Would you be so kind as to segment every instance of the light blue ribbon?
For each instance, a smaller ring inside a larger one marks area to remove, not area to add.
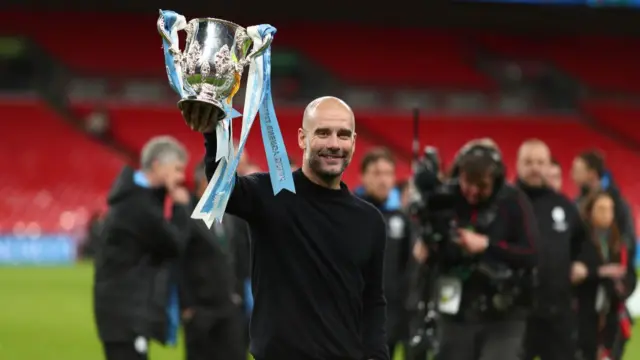
[[[260,114],[262,136],[270,174],[274,195],[285,189],[295,194],[295,187],[287,153],[275,113],[271,91],[271,54],[269,46],[262,55],[263,67],[262,71],[263,77],[262,92],[258,94],[257,88],[258,82],[254,83],[250,98],[244,101],[249,101],[248,115],[256,112],[256,105]],[[235,181],[235,174],[248,137],[244,136],[240,141],[237,154],[221,176],[224,180],[220,183],[216,183],[212,192],[212,202],[213,208],[207,206],[204,211],[212,210],[215,219],[220,220],[224,213],[225,208],[232,191]],[[275,34],[276,29],[269,25],[259,25],[258,31],[262,39]],[[251,123],[255,119],[248,119]]]
[[[186,89],[183,82],[182,75],[176,68],[175,58],[171,51],[172,45],[177,45],[179,41],[177,33],[178,28],[177,27],[179,18],[183,16],[171,10],[160,10],[160,16],[163,21],[163,26],[165,33],[162,37],[163,39],[163,44],[165,63],[169,84],[173,89],[182,99],[190,95],[195,95],[191,89]],[[166,38],[167,35],[169,39]]]
[[[274,195],[277,195],[281,190],[286,189],[295,194],[295,187],[291,170],[284,142],[277,120],[273,104],[271,89],[271,51],[270,46],[262,53],[263,61],[263,85],[261,94],[257,94],[254,87],[253,96],[259,95],[258,101],[248,99],[250,105],[257,104],[259,109],[262,134]],[[241,139],[237,154],[227,171],[226,178],[228,179],[224,184],[224,190],[230,190],[232,185],[231,177],[234,176],[248,137]],[[260,25],[259,30],[260,35],[264,40],[268,35],[275,36],[276,29],[270,25]],[[249,113],[252,113],[255,109],[251,107]],[[259,85],[255,82],[254,86]]]
[[[273,103],[271,88],[271,49],[269,46],[263,54],[264,82],[262,99],[259,112],[260,118],[261,132],[267,160],[274,195],[277,195],[281,190],[286,189],[295,194],[295,188],[289,160],[277,119]],[[264,38],[268,35],[275,35],[276,29],[269,25],[260,25],[259,30],[260,34]]]

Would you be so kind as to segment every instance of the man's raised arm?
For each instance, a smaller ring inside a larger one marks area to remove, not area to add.
[[[255,218],[261,204],[260,175],[252,175],[248,176],[236,176],[231,196],[227,205],[226,212],[237,216],[249,222]],[[207,180],[210,182],[217,167],[216,157],[217,143],[215,132],[204,133],[205,153],[204,161]]]

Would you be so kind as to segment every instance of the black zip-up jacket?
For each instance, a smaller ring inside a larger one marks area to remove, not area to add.
[[[445,242],[442,249],[444,273],[451,273],[452,269],[461,266],[469,266],[474,263],[502,264],[514,270],[523,269],[530,270],[537,266],[538,257],[536,248],[539,241],[538,226],[530,203],[525,194],[520,190],[507,184],[500,184],[489,199],[477,205],[472,205],[468,203],[460,192],[459,186],[456,189],[454,207],[458,228],[469,228],[478,233],[486,235],[489,239],[489,245],[484,253],[473,256],[465,255],[460,246],[451,242]],[[469,278],[463,280],[462,297],[460,307],[461,311],[454,317],[458,320],[466,321],[470,316],[475,318],[479,314],[474,310],[478,298],[491,292],[487,284],[477,272],[472,272]]]
[[[180,289],[180,304],[182,308],[194,308],[197,316],[210,318],[210,323],[217,318],[227,317],[234,313],[235,306],[232,299],[234,291],[235,280],[232,265],[230,239],[222,224],[215,223],[210,230],[201,220],[190,219],[190,234],[180,263],[182,279]],[[198,199],[194,198],[193,204],[197,203]]]
[[[517,185],[530,199],[537,222],[540,235],[540,242],[538,247],[539,261],[538,267],[537,312],[542,315],[550,315],[569,311],[571,306],[572,288],[570,277],[571,268],[574,261],[583,261],[590,271],[596,271],[594,263],[586,258],[587,254],[594,250],[584,224],[577,209],[571,200],[547,187],[531,187],[518,180]]]
[[[361,198],[373,205],[383,214],[387,227],[387,244],[384,265],[384,278],[385,294],[387,301],[387,327],[390,341],[406,336],[407,326],[407,319],[406,302],[409,290],[409,277],[408,268],[413,241],[412,227],[409,217],[399,208],[389,208],[383,203],[365,194],[360,194]]]
[[[172,274],[171,270],[183,248],[188,234],[189,211],[187,206],[174,206],[171,221],[165,219],[164,208],[165,190],[145,188],[134,183],[134,170],[126,167],[115,182],[108,198],[109,209],[106,215],[94,263],[95,271],[93,291],[94,297],[94,314],[100,339],[104,342],[130,341],[139,336],[151,338],[163,343],[166,339],[167,324],[166,309],[169,296],[169,286]]]

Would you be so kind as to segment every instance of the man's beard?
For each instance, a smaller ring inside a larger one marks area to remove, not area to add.
[[[312,171],[322,180],[327,183],[331,182],[342,175],[346,169],[350,161],[347,156],[343,154],[341,159],[342,161],[342,165],[339,170],[331,170],[329,171],[322,168],[322,162],[321,157],[319,153],[312,153],[309,158],[309,166]],[[337,153],[332,155],[338,155]]]

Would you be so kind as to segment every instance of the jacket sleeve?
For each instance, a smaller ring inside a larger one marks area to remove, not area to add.
[[[378,230],[375,232],[376,236],[373,243],[374,248],[373,255],[368,265],[365,276],[365,286],[363,296],[363,318],[364,322],[363,331],[363,340],[365,351],[366,359],[383,360],[390,360],[387,345],[387,340],[386,325],[387,315],[386,311],[387,307],[383,286],[383,272],[387,238],[386,231],[386,227],[381,215],[379,213]]]
[[[539,232],[537,224],[531,204],[524,194],[519,190],[515,190],[515,194],[509,198],[505,199],[499,210],[496,221],[498,222],[489,236],[489,245],[487,249],[487,254],[493,259],[504,262],[515,268],[534,268],[537,264],[537,256],[536,247],[539,237]]]
[[[259,218],[258,209],[261,203],[261,196],[260,192],[259,175],[253,175],[249,176],[236,176],[232,192],[227,205],[226,212],[237,216],[250,222],[255,219]],[[219,164],[216,160],[217,142],[215,132],[204,134],[205,154],[205,172],[208,180],[210,182]]]
[[[583,263],[588,268],[587,280],[598,280],[598,275],[599,262],[598,259],[598,250],[593,242],[586,225],[579,215],[576,210],[576,220],[574,225],[571,229],[571,260]]]

